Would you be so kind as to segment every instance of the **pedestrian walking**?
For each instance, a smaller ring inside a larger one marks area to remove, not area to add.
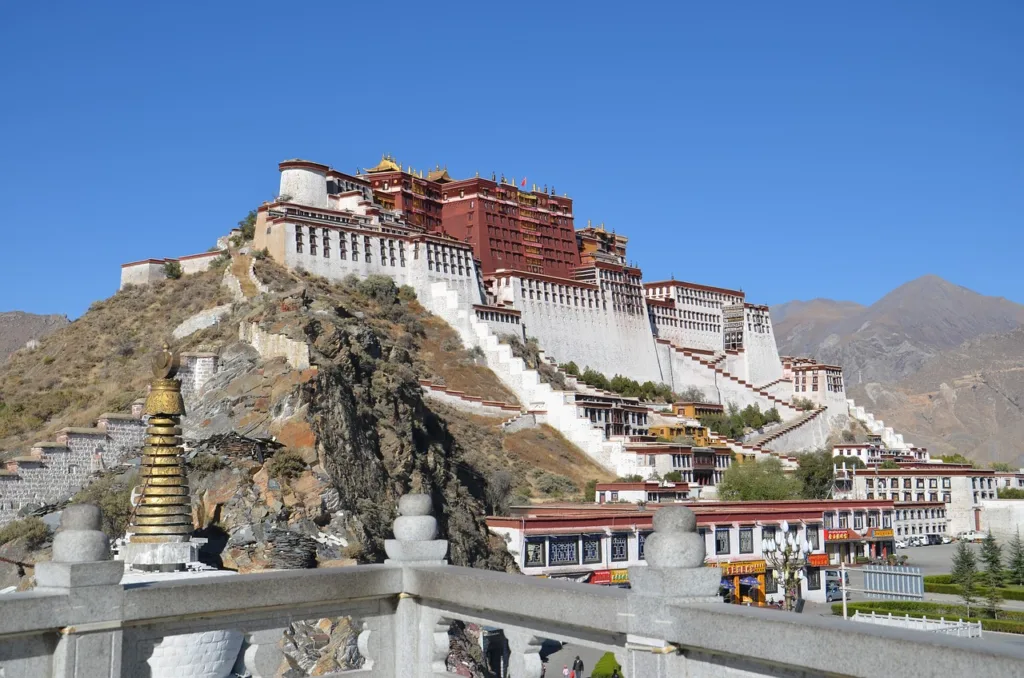
[[[563,678],[570,678],[570,672],[567,664],[563,666],[563,670],[562,672]]]
[[[578,654],[575,658],[573,665],[573,670],[575,674],[575,678],[583,678],[584,674],[584,664],[580,657]]]

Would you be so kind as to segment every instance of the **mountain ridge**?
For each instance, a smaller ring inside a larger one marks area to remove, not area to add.
[[[48,334],[65,326],[70,322],[66,315],[54,314],[39,315],[21,311],[0,312],[0,363],[15,351],[25,346],[29,341],[40,339]]]

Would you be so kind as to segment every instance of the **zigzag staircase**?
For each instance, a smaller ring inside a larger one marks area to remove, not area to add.
[[[755,394],[769,401],[769,403],[779,411],[780,415],[795,415],[801,411],[789,403],[771,394],[762,388],[757,388],[745,380],[737,377],[718,365],[725,360],[725,353],[718,356],[711,352],[696,351],[692,349],[680,347],[670,343],[671,348],[675,351],[705,367],[712,370],[717,374],[732,381]],[[712,359],[703,358],[702,355],[712,355]]]
[[[527,411],[544,417],[549,424],[601,465],[615,472],[616,455],[624,451],[624,445],[617,441],[605,441],[603,432],[595,427],[589,419],[578,415],[571,392],[553,390],[550,385],[542,382],[538,371],[527,368],[523,360],[513,355],[510,347],[499,342],[498,338],[485,323],[477,321],[469,303],[462,302],[457,290],[451,289],[445,281],[431,284],[428,306],[430,310],[448,322],[459,334],[466,345],[479,347],[483,350],[488,367],[514,392]]]

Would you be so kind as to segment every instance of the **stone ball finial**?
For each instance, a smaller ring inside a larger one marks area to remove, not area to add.
[[[398,504],[400,516],[396,518],[393,526],[396,539],[400,541],[427,541],[435,539],[437,535],[437,522],[432,514],[432,500],[429,494],[408,494],[399,498]]]
[[[645,558],[649,567],[662,568],[695,568],[704,566],[705,550],[704,541],[696,531],[696,517],[692,510],[686,507],[668,507],[657,510],[652,521],[655,532],[647,537],[644,549]]]
[[[56,562],[75,563],[108,560],[110,556],[109,539],[100,529],[102,514],[98,506],[90,504],[76,504],[68,506],[62,513],[61,525],[53,540],[52,560]]]

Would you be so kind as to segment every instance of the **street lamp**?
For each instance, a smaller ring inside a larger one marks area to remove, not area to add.
[[[773,576],[783,587],[786,609],[792,611],[799,593],[800,582],[804,577],[810,547],[802,531],[799,536],[790,533],[788,521],[783,521],[780,525],[781,535],[762,541],[762,555],[773,571]]]

